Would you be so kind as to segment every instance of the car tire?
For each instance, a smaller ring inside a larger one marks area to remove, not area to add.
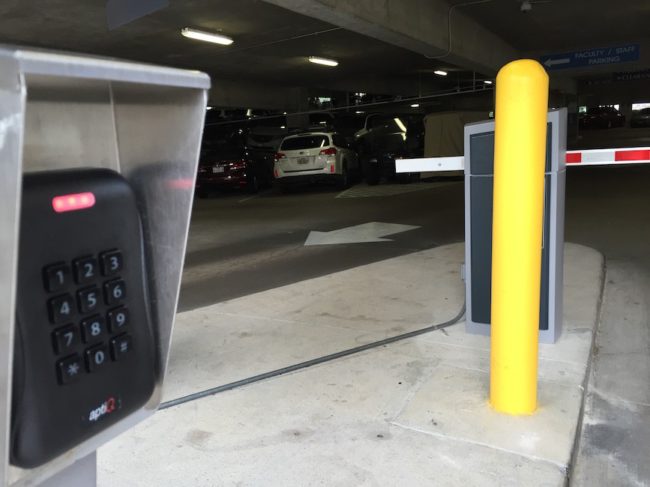
[[[368,185],[373,186],[379,184],[381,180],[381,174],[380,169],[369,164],[364,167],[364,177],[365,181]]]
[[[258,192],[260,188],[259,181],[256,175],[254,175],[248,180],[247,184],[246,189],[248,193],[253,194],[257,193]]]
[[[338,188],[341,190],[347,189],[350,185],[350,178],[348,169],[347,164],[346,162],[343,162],[342,168],[342,172],[339,178]]]

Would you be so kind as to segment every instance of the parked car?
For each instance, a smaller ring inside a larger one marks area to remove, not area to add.
[[[650,127],[650,108],[645,108],[641,110],[634,113],[631,119],[631,127],[635,128],[642,127]]]
[[[620,113],[616,108],[609,106],[603,107],[595,107],[589,108],[579,121],[580,127],[585,129],[602,128],[623,127],[625,124],[625,116]]]
[[[286,189],[297,184],[314,183],[324,182],[337,184],[342,189],[348,187],[352,177],[360,172],[359,160],[356,153],[342,136],[335,132],[311,131],[286,137],[282,142],[278,152],[275,156],[274,173],[275,179],[282,189]]]
[[[241,145],[237,145],[230,142],[223,142],[204,146],[201,151],[196,186],[196,194],[200,197],[205,197],[215,190],[243,190],[254,193],[264,186],[270,186],[272,182],[273,152],[255,151]]]
[[[419,173],[409,173],[397,174],[395,159],[422,157],[424,148],[424,129],[422,117],[397,117],[393,117],[390,121],[374,127],[358,138],[357,146],[364,179],[370,185],[378,184],[383,178],[390,180],[396,179],[401,182],[409,182],[419,177]]]

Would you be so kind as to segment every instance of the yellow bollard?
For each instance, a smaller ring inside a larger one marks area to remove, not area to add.
[[[508,64],[499,71],[496,83],[492,273],[490,404],[498,411],[511,414],[531,414],[536,410],[537,395],[538,333],[539,325],[546,138],[549,80],[544,68],[535,60],[518,60]]]

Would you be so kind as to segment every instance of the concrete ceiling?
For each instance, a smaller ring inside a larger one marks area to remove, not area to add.
[[[293,100],[325,91],[362,91],[410,96],[452,89],[473,79],[475,69],[492,76],[503,63],[523,54],[534,56],[576,48],[601,47],[615,43],[642,42],[641,59],[633,64],[604,66],[592,72],[650,68],[650,38],[646,33],[650,20],[650,0],[532,0],[533,8],[527,15],[520,12],[521,0],[177,0],[169,0],[169,6],[113,30],[107,28],[106,0],[1,0],[0,5],[0,42],[90,53],[205,71],[213,77],[215,89],[211,95],[222,106],[248,106],[291,109]],[[183,26],[223,33],[235,39],[233,46],[224,47],[183,38],[179,33]],[[338,59],[340,65],[334,69],[313,65],[306,60],[311,54]],[[432,71],[442,67],[451,73],[446,79],[434,75]],[[563,72],[552,76],[576,77],[585,73]]]
[[[521,51],[544,51],[549,52],[580,47],[601,47],[608,44],[642,39],[649,37],[648,28],[650,21],[650,0],[531,0],[532,8],[527,14],[520,11],[521,0],[492,0],[486,2],[463,7],[463,12],[472,17],[509,43]],[[466,0],[453,0],[457,4],[466,3]]]
[[[394,93],[414,95],[424,87],[428,91],[455,86],[458,76],[440,79],[432,71],[442,66],[450,70],[457,69],[447,63],[429,60],[417,53],[257,0],[171,0],[169,6],[109,32],[106,21],[105,0],[53,0],[47,1],[3,0],[0,4],[0,42],[20,44],[90,53],[205,71],[216,79],[297,87],[310,87]],[[212,32],[221,32],[235,39],[235,44],[227,47],[186,39],[179,34],[182,27],[191,27]],[[339,61],[340,65],[334,70],[307,62],[309,55],[329,57]]]

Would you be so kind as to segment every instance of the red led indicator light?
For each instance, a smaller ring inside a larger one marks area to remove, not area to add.
[[[57,196],[52,199],[52,206],[55,212],[60,213],[90,208],[94,206],[96,201],[93,193],[89,192],[80,193],[58,196]]]

